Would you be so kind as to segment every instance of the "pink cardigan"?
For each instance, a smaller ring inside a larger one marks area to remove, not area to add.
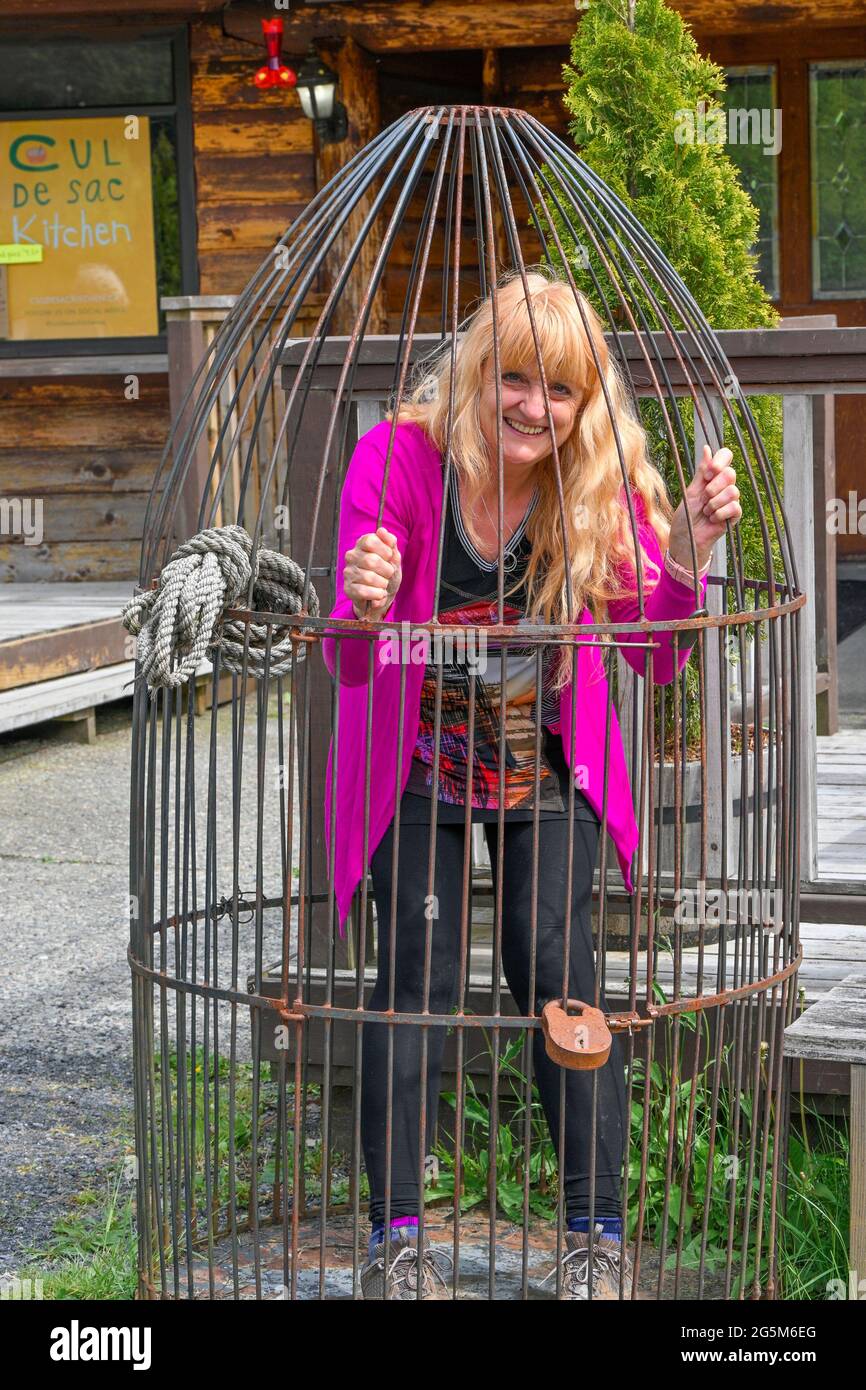
[[[344,635],[341,640],[335,834],[332,861],[331,828],[334,739],[329,748],[326,777],[325,824],[329,874],[333,876],[341,933],[356,888],[395,813],[401,664],[379,660],[384,643]],[[393,625],[428,622],[432,616],[444,478],[442,456],[418,424],[404,421],[396,426],[382,524],[397,537],[402,560],[402,582],[384,621]],[[565,755],[583,792],[601,818],[604,793],[605,742],[608,690],[597,640],[577,648],[578,711],[575,749],[571,749],[572,689],[570,681],[560,692],[560,729]],[[383,420],[360,438],[349,463],[342,492],[337,555],[337,599],[329,617],[354,619],[352,602],[343,590],[343,557],[361,535],[375,530],[392,422]],[[616,712],[611,701],[607,822],[627,890],[634,891],[630,865],[639,837]],[[668,574],[655,532],[645,520],[641,498],[634,496],[643,553],[661,569],[658,582],[644,585],[644,614],[647,621],[686,619],[695,611],[694,590]],[[400,782],[401,795],[408,777],[419,721],[424,662],[407,663]],[[369,647],[373,647],[373,693],[369,841],[366,863],[363,844]],[[653,653],[654,682],[668,684],[675,676],[671,633],[655,632],[650,639],[660,644]],[[610,622],[626,623],[639,618],[637,597],[609,603]],[[336,639],[324,636],[321,654],[332,677],[336,677]],[[637,647],[623,647],[624,658],[642,675],[647,655]],[[679,648],[678,671],[688,662],[690,647]],[[646,642],[647,632],[635,631],[627,639]],[[584,607],[580,623],[592,623],[590,611]],[[707,582],[703,578],[700,589],[703,604]]]

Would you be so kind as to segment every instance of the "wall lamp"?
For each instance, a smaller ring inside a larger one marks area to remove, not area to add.
[[[335,99],[337,76],[320,58],[311,44],[307,55],[297,73],[297,90],[304,113],[314,124],[321,145],[340,141],[346,138],[348,131],[347,111],[344,105]]]

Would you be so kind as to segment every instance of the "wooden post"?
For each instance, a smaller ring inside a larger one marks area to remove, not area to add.
[[[190,401],[182,418],[181,412],[185,395],[205,353],[206,347],[204,315],[191,307],[167,310],[166,326],[169,367],[170,405],[172,420],[178,422],[175,435],[176,445],[180,443],[193,415],[195,398]],[[198,529],[199,510],[205,490],[211,455],[208,431],[205,427],[198,439],[193,457],[183,482],[176,517],[176,539],[178,543],[193,535]]]
[[[849,1269],[855,1273],[855,1297],[860,1297],[859,1288],[866,1290],[866,1060],[851,1065],[850,1133],[850,1208]],[[866,1047],[862,1053],[866,1059]]]
[[[323,55],[338,74],[339,81],[336,96],[347,108],[348,134],[345,140],[322,145],[316,142],[316,181],[318,190],[323,188],[348,162],[357,151],[367,145],[381,130],[378,76],[375,59],[350,36],[337,47],[322,46]],[[381,218],[367,231],[328,327],[329,335],[351,333],[369,286],[375,262],[381,246]],[[331,287],[348,257],[370,207],[371,196],[367,192],[358,201],[337,237],[323,267],[326,289]],[[387,332],[387,311],[383,276],[373,298],[365,330],[366,335]]]
[[[737,844],[733,831],[733,792],[731,776],[730,719],[726,652],[720,662],[718,630],[708,628],[705,632],[705,697],[706,717],[705,740],[707,759],[706,768],[707,879],[712,882],[720,877],[723,869],[721,854],[723,824],[727,824],[727,872],[736,872]],[[722,447],[724,414],[721,400],[716,396],[702,407],[714,423],[710,438],[706,438],[696,411],[694,426],[694,451],[696,463],[703,455],[704,445],[708,443],[713,455]],[[727,539],[723,535],[714,547],[710,574],[727,577]],[[718,615],[723,612],[726,590],[721,586],[708,582],[706,600],[708,613]],[[726,804],[722,805],[723,765],[725,770]],[[741,814],[746,815],[746,807],[741,805]],[[760,796],[760,789],[756,787],[755,796]]]
[[[838,732],[838,665],[836,647],[836,536],[826,525],[827,501],[835,497],[835,396],[831,393],[813,396],[814,449],[813,460],[813,489],[815,525],[815,607],[817,680],[817,731],[819,736],[828,736]],[[783,328],[821,329],[837,327],[837,315],[833,313],[785,317]]]
[[[836,557],[836,535],[827,526],[827,502],[835,496],[835,397],[829,393],[813,398],[814,424],[814,461],[813,484],[815,527],[816,599],[816,655],[819,677],[816,715],[818,736],[829,736],[839,731],[838,691]]]
[[[813,456],[812,397],[805,394],[783,396],[783,419],[784,503],[800,586],[807,596],[806,606],[797,615],[799,631],[800,727],[793,732],[799,757],[801,805],[800,838],[800,882],[813,883],[817,877],[817,738],[815,693],[816,681],[815,548],[813,505]]]
[[[97,739],[95,716],[95,708],[91,707],[56,716],[54,722],[63,727],[66,741],[82,743],[91,745],[96,743]]]
[[[307,881],[313,894],[327,893],[328,886],[324,816],[327,753],[332,730],[331,714],[333,681],[319,653],[312,647],[301,667],[296,691],[299,787],[295,790],[297,814],[301,814],[300,789],[306,787],[307,843],[309,857]],[[299,425],[292,479],[292,514],[293,558],[306,567],[324,441],[334,405],[334,391],[313,389],[309,394]],[[335,578],[331,568],[332,549],[335,543],[333,519],[336,493],[341,481],[339,462],[332,457],[326,478],[312,562],[313,570],[325,569],[328,573],[313,578],[322,614],[330,613],[335,601]],[[312,908],[311,965],[327,966],[330,955],[331,932],[326,903],[316,903]],[[347,948],[350,938],[334,937],[335,964],[337,968],[348,966]],[[308,699],[310,715],[309,766],[305,766],[303,721]],[[339,421],[334,437],[339,438]]]

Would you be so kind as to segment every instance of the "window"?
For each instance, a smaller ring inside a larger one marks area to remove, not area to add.
[[[26,341],[28,356],[106,350],[161,349],[165,324],[159,301],[166,294],[195,293],[196,275],[186,41],[183,32],[153,31],[133,39],[86,37],[0,43],[0,354],[19,356]]]
[[[752,250],[758,255],[758,277],[771,299],[779,300],[779,209],[778,150],[781,144],[781,113],[777,110],[775,66],[730,67],[726,69],[727,87],[723,98],[728,115],[728,139],[726,151],[739,170],[742,184],[758,210],[760,219],[758,239]]]
[[[866,119],[866,62],[827,61],[810,63],[809,76],[811,136],[812,268],[814,299],[866,297]]]

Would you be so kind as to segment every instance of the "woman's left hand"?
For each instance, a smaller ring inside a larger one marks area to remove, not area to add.
[[[709,558],[716,542],[725,533],[727,522],[736,523],[742,516],[735,470],[732,465],[733,454],[729,448],[722,448],[713,456],[709,445],[705,443],[703,456],[672,519],[668,547],[671,559],[689,571],[693,569],[688,519],[690,518],[697,556],[698,570],[702,568]]]

